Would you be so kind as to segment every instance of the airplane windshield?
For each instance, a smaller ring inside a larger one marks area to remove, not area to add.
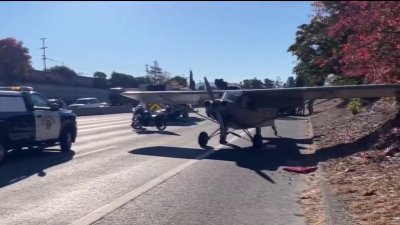
[[[230,100],[231,101],[238,102],[240,98],[243,94],[244,93],[240,90],[229,90],[231,91],[226,91],[223,96],[222,99]]]

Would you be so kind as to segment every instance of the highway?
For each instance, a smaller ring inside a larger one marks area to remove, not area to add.
[[[300,207],[296,202],[298,193],[305,187],[302,175],[292,174],[280,170],[281,166],[299,164],[299,151],[309,149],[309,121],[306,117],[292,118],[283,118],[277,121],[278,132],[282,138],[275,137],[269,127],[262,130],[265,142],[262,150],[256,151],[250,147],[250,142],[232,135],[228,136],[229,145],[220,145],[217,138],[210,140],[208,150],[198,148],[197,136],[202,130],[210,133],[216,129],[218,125],[193,115],[187,122],[171,122],[165,131],[157,131],[155,127],[150,127],[145,131],[137,133],[130,128],[131,113],[123,114],[78,117],[78,137],[72,152],[62,153],[57,147],[40,151],[11,152],[6,161],[0,168],[0,224],[122,224],[305,224]]]

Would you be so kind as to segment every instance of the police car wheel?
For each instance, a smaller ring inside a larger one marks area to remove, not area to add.
[[[5,157],[6,151],[3,145],[0,143],[0,164],[4,161]]]
[[[71,150],[72,142],[72,131],[70,129],[66,129],[62,134],[60,139],[60,143],[61,151],[69,151]]]

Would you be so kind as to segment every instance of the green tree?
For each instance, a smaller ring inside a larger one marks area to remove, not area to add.
[[[78,76],[76,72],[68,67],[64,66],[54,66],[50,68],[49,67],[48,71],[59,74],[60,75],[67,78],[71,78],[77,76]]]
[[[257,79],[258,78],[254,78],[252,79],[246,79],[242,81],[242,88],[245,89],[260,89],[265,88],[265,86],[262,81]]]
[[[0,80],[7,84],[11,84],[17,81],[22,81],[26,79],[28,73],[32,70],[31,63],[31,57],[27,48],[23,46],[23,42],[17,40],[13,38],[6,38],[0,40]]]
[[[115,72],[114,71],[111,75],[111,77],[110,82],[112,87],[118,87],[133,88],[137,88],[139,84],[137,83],[135,78],[131,75]]]
[[[101,72],[95,72],[93,75],[94,78],[102,79],[106,79],[107,77],[107,75],[105,73]]]
[[[135,77],[135,80],[138,86],[142,84],[151,84],[151,82],[148,76],[138,76],[140,77]]]
[[[146,68],[145,70],[146,72],[148,77],[152,84],[161,84],[166,82],[169,78],[169,73],[165,71],[164,72],[157,61],[154,61],[152,66],[146,65],[145,64]]]
[[[193,74],[191,70],[190,71],[190,81],[189,86],[191,90],[195,90],[195,82],[193,78]]]
[[[289,87],[294,87],[296,86],[296,82],[294,78],[291,76],[289,77],[288,78],[285,84],[284,83],[284,87],[291,88]]]
[[[174,77],[168,80],[167,83],[171,84],[171,85],[183,87],[187,87],[187,79],[181,76],[174,76]]]
[[[265,78],[264,81],[264,86],[267,88],[274,88],[275,86],[275,85],[274,81],[267,78]]]
[[[216,79],[215,78],[214,83],[219,90],[228,90],[228,83],[222,79]]]
[[[107,75],[105,73],[101,72],[96,72],[93,74],[94,82],[94,87],[97,88],[107,88]]]
[[[306,86],[306,79],[304,74],[299,74],[301,75],[296,76],[295,81],[295,86],[298,87],[302,87]]]
[[[283,86],[283,82],[281,80],[280,76],[277,76],[277,77],[274,84],[275,88],[282,88]]]
[[[293,68],[293,72],[298,76],[302,76],[301,79],[304,83],[305,86],[322,86],[326,77],[329,73],[340,74],[341,65],[340,60],[342,54],[340,48],[340,46],[346,41],[344,40],[336,41],[328,37],[327,32],[328,25],[332,21],[320,19],[316,17],[311,20],[309,24],[303,24],[298,27],[298,31],[296,33],[296,38],[295,43],[288,48],[288,52],[290,52],[297,57],[297,65]]]

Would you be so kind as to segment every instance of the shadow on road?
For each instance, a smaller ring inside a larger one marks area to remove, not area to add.
[[[205,119],[197,117],[188,117],[190,118],[185,118],[169,119],[167,122],[167,126],[191,126],[196,125],[201,122],[205,120]]]
[[[303,148],[296,145],[299,144],[304,144],[311,143],[313,140],[305,139],[277,138],[266,138],[262,149],[256,150],[250,147],[243,148],[239,146],[229,143],[225,145],[228,147],[215,151],[215,153],[206,158],[210,160],[219,160],[236,162],[237,166],[252,170],[271,183],[275,183],[267,174],[263,172],[264,170],[275,171],[281,166],[292,166],[294,161],[299,165],[302,158],[300,151]],[[177,158],[194,159],[207,150],[196,148],[185,148],[161,146],[156,146],[154,147],[150,147],[135,149],[130,151],[131,154],[145,155]]]
[[[71,160],[75,154],[75,151],[62,152],[58,149],[47,149],[42,151],[38,150],[34,150],[18,151],[7,154],[7,159],[1,167],[0,165],[0,188],[4,187],[11,184],[18,182],[24,179],[36,174],[40,177],[46,176],[45,170],[51,167],[67,162]]]
[[[155,134],[172,135],[179,136],[181,135],[174,132],[163,130],[162,131],[156,130],[149,130],[145,128],[138,130],[132,130],[138,134]]]
[[[275,183],[264,171],[275,171],[282,166],[316,166],[319,162],[323,162],[333,158],[344,157],[355,153],[361,150],[360,146],[365,146],[367,143],[376,139],[377,134],[373,133],[352,143],[344,144],[340,144],[332,147],[320,149],[313,154],[302,154],[300,151],[305,148],[298,145],[306,146],[313,144],[313,139],[324,138],[320,135],[309,139],[298,139],[273,137],[271,138],[264,138],[264,143],[262,148],[258,150],[248,147],[243,148],[228,142],[225,148],[218,150],[207,158],[209,160],[218,160],[235,162],[237,166],[252,170],[269,182]],[[130,150],[130,154],[134,154],[155,156],[179,158],[194,159],[207,150],[196,148],[187,148],[160,146]]]

